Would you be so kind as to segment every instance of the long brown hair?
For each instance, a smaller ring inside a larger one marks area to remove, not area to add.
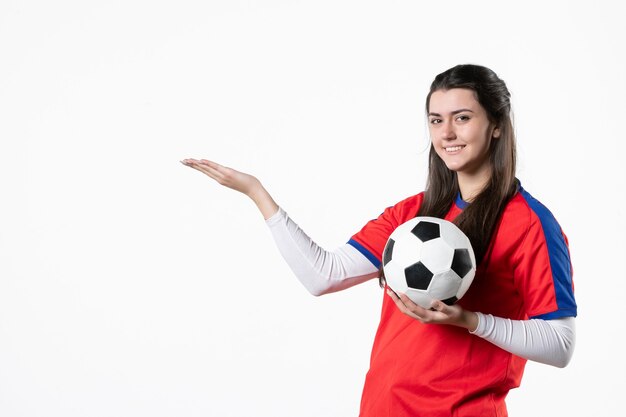
[[[499,138],[491,141],[489,156],[492,170],[489,182],[484,188],[453,222],[470,238],[478,264],[484,259],[504,208],[517,189],[516,174],[516,146],[511,114],[510,94],[504,82],[490,69],[482,66],[466,64],[453,67],[436,76],[430,87],[430,91],[426,99],[426,113],[429,113],[430,98],[434,91],[456,88],[469,89],[473,91],[478,102],[485,109],[489,119],[500,131]],[[443,218],[449,210],[459,192],[459,187],[456,173],[448,169],[431,144],[429,156],[429,172],[423,201],[417,216],[429,216]]]

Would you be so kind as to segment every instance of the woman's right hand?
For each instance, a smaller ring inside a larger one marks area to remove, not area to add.
[[[203,173],[222,185],[245,194],[253,200],[263,215],[265,219],[269,218],[278,210],[278,206],[267,191],[256,177],[219,164],[215,162],[204,159],[197,160],[192,158],[180,161],[185,165],[195,169]]]
[[[185,159],[180,162],[205,174],[220,184],[227,187],[240,192],[249,196],[254,193],[255,189],[261,187],[261,183],[256,177],[219,164],[215,162],[204,159],[199,160],[193,159]]]

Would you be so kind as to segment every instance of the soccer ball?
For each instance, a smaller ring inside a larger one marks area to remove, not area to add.
[[[383,272],[388,286],[396,293],[404,293],[415,303],[424,308],[430,308],[433,300],[440,300],[449,305],[453,304],[465,294],[474,277],[476,269],[475,256],[469,239],[456,225],[443,219],[420,216],[411,219],[397,227],[390,236],[383,252]]]

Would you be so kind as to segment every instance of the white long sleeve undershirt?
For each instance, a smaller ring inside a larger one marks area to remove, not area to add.
[[[280,252],[296,276],[310,293],[317,296],[342,290],[363,282],[378,276],[378,269],[353,247],[347,244],[332,251],[326,251],[318,245],[294,222],[290,218],[280,207],[278,212],[266,220],[272,234]]]
[[[479,319],[478,328],[472,334],[479,336],[505,350],[523,358],[562,368],[568,364],[572,356],[575,345],[575,317],[569,317],[547,320],[540,319],[520,320],[513,320],[477,312]]]
[[[332,251],[327,251],[315,243],[280,207],[279,210],[266,221],[280,252],[298,279],[312,295],[317,296],[342,290],[369,280],[378,276],[378,269],[362,254],[351,245],[346,244]],[[478,328],[472,333],[511,353],[527,359],[563,368],[569,363],[575,347],[575,318],[570,317],[548,320],[539,319],[521,320],[512,320],[481,313],[477,313],[479,320]]]

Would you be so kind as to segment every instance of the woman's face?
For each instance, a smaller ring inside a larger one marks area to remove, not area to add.
[[[476,99],[473,90],[458,88],[454,88],[447,90],[438,90],[432,93],[429,102],[429,129],[432,143],[436,152],[450,170],[467,175],[490,175],[491,169],[489,159],[489,152],[491,140],[500,136],[500,131],[489,120],[486,112]]]

